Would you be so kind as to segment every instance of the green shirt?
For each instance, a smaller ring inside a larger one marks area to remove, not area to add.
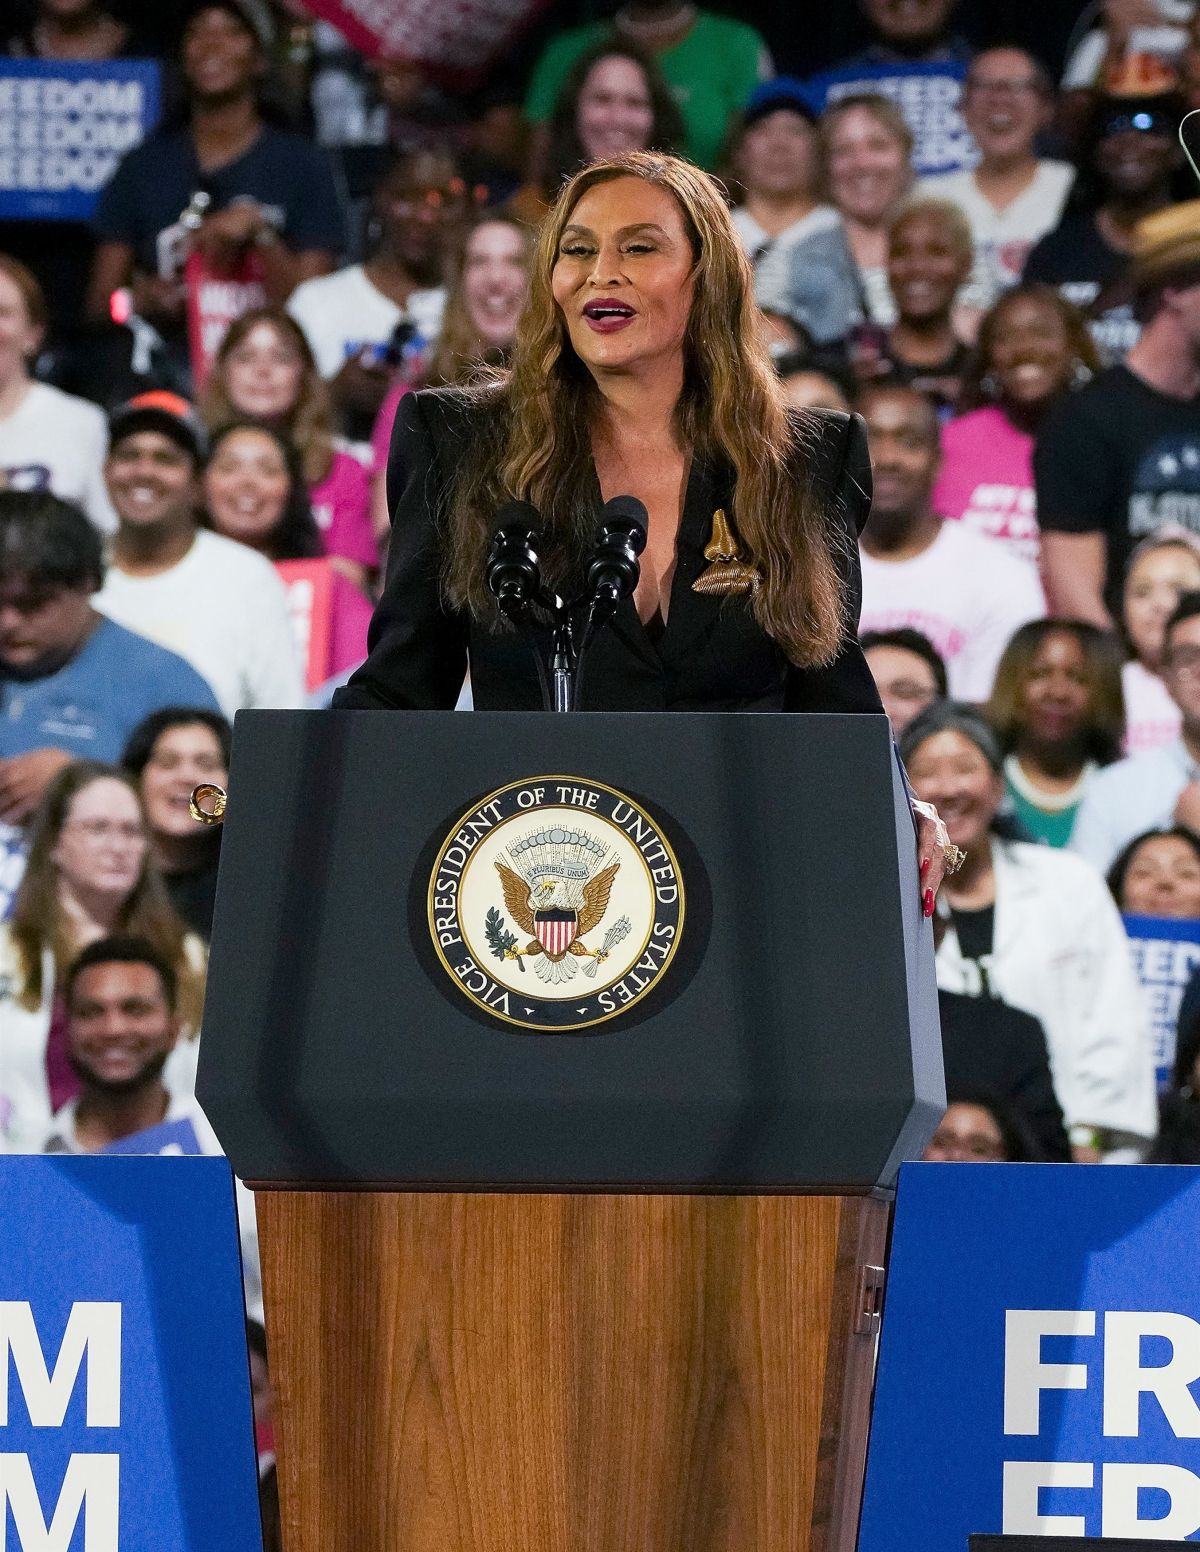
[[[712,168],[718,161],[731,115],[743,107],[758,81],[769,74],[769,55],[763,38],[753,27],[726,17],[701,11],[685,39],[655,57],[682,114],[686,133],[685,153],[700,165]],[[548,123],[562,85],[577,59],[593,45],[613,35],[610,23],[596,22],[564,32],[549,43],[536,64],[525,103],[525,115],[532,124]]]
[[[1065,847],[1068,843],[1084,791],[1097,767],[1089,761],[1073,791],[1063,795],[1063,801],[1053,807],[1046,807],[1036,801],[1033,790],[1021,771],[1015,756],[1010,754],[1004,762],[1005,783],[1010,809],[1035,839],[1052,847]]]

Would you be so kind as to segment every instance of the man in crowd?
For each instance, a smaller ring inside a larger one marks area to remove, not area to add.
[[[897,386],[868,389],[858,403],[867,423],[874,479],[874,495],[870,517],[861,537],[863,595],[860,629],[863,634],[909,627],[926,635],[946,663],[951,697],[979,703],[989,696],[1000,654],[1018,626],[1045,613],[1040,588],[1030,568],[1006,553],[1000,544],[966,531],[961,524],[943,521],[932,508],[932,491],[939,460],[938,423],[930,402],[915,389]]]
[[[131,732],[150,712],[181,702],[215,712],[217,703],[208,684],[184,659],[100,615],[91,603],[104,578],[100,536],[79,509],[47,492],[0,491],[0,818],[12,823],[24,823],[38,803],[45,787],[63,766],[80,757],[117,761]]]
[[[1200,199],[1158,212],[1138,226],[1134,261],[1127,278],[1144,329],[1124,364],[1111,367],[1050,411],[1036,445],[1034,459],[1038,519],[1043,537],[1043,564],[1050,604],[1056,613],[1111,629],[1129,555],[1141,538],[1172,522],[1200,535]]]
[[[839,72],[891,65],[922,63],[967,63],[971,54],[970,45],[953,27],[960,0],[863,0],[863,9],[873,35],[873,41],[862,51],[842,61],[835,67]]]
[[[1057,225],[1074,178],[1071,164],[1037,157],[1035,139],[1049,126],[1053,112],[1053,86],[1045,69],[1022,49],[1004,47],[986,50],[973,60],[966,78],[963,97],[964,119],[981,157],[977,167],[924,179],[920,193],[957,203],[970,223],[974,247],[974,271],[962,301],[981,311],[987,309],[1002,292],[1018,282],[1032,244]]]
[[[195,1101],[172,1096],[163,1080],[163,1070],[181,1032],[176,1013],[176,977],[169,963],[144,939],[112,937],[90,944],[70,967],[65,988],[69,1061],[80,1081],[80,1093],[55,1113],[42,1152],[96,1153],[133,1135],[177,1121],[190,1123],[195,1139],[182,1152],[219,1151],[217,1147],[201,1148],[201,1132],[212,1135]]]
[[[109,570],[97,603],[108,616],[180,653],[207,679],[227,717],[242,707],[297,707],[303,704],[303,683],[283,585],[271,563],[247,547],[199,526],[200,473],[205,447],[203,431],[186,401],[167,393],[151,393],[135,399],[114,414],[110,424],[110,447],[105,472],[109,493],[119,521]],[[203,704],[177,694],[174,704]]]
[[[1096,773],[1086,790],[1072,832],[1069,846],[1105,872],[1128,842],[1145,831],[1181,823],[1200,833],[1200,593],[1184,594],[1165,628],[1162,677],[1183,718],[1179,737],[1160,748],[1123,759]]]

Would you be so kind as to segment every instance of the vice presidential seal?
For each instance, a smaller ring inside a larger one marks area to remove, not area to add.
[[[540,776],[499,789],[463,815],[439,848],[429,884],[428,923],[439,960],[461,992],[479,1008],[505,1022],[548,1032],[569,1032],[618,1017],[661,983],[677,950],[684,921],[684,884],[673,849],[658,823],[632,798],[604,784],[569,776]]]

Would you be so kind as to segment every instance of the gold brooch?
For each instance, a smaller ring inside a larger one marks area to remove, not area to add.
[[[708,565],[692,584],[692,590],[698,593],[722,595],[754,593],[761,581],[758,570],[743,558],[739,544],[723,508],[717,508],[713,515],[711,537],[703,552]]]

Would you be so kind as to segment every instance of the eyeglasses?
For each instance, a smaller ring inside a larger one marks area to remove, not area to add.
[[[1105,137],[1131,131],[1139,133],[1154,133],[1170,136],[1173,132],[1172,125],[1166,117],[1156,112],[1137,112],[1114,115],[1105,120],[1101,128],[1101,136]]]
[[[63,827],[64,831],[74,829],[92,843],[97,843],[115,839],[130,843],[142,843],[145,839],[144,827],[135,821],[119,822],[102,819],[75,819],[67,822]]]
[[[969,78],[966,83],[966,90],[971,93],[986,94],[1020,95],[1039,92],[1039,83],[1033,78],[1018,79],[1004,78]]]

